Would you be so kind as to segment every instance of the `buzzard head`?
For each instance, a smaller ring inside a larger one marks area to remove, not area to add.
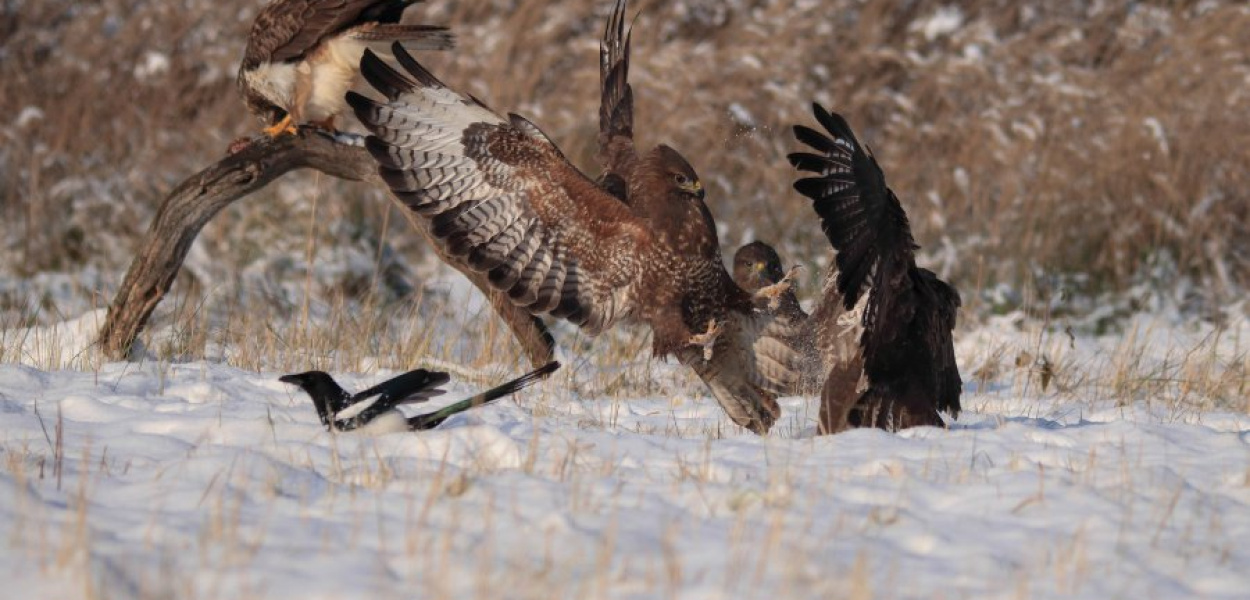
[[[738,285],[748,292],[754,292],[763,287],[777,283],[785,276],[781,263],[780,257],[772,247],[762,241],[755,241],[740,248],[735,254],[733,264],[733,278]]]
[[[241,66],[239,75],[236,81],[241,95],[249,111],[256,116],[264,125],[269,126],[279,122],[287,116],[287,111],[273,102],[258,90],[256,86],[252,85],[255,74],[256,67],[249,68],[249,64],[245,63]]]
[[[636,212],[648,215],[660,238],[665,240],[668,246],[681,250],[686,256],[699,256],[720,261],[719,248],[714,220],[704,201],[706,191],[695,170],[681,154],[669,146],[659,145],[647,154],[643,162],[644,174],[638,178],[641,189],[631,195],[637,202]]]
[[[657,161],[663,172],[671,181],[670,196],[674,195],[690,201],[702,202],[705,197],[705,191],[701,182],[693,167],[688,163],[680,153],[668,146],[662,145],[656,148]]]

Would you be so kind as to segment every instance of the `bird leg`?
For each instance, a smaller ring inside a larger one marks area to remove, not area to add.
[[[803,268],[802,265],[796,265],[789,270],[778,283],[762,287],[755,292],[752,296],[753,300],[758,301],[767,301],[767,306],[770,311],[778,309],[780,305],[783,294],[792,288],[794,279],[796,278],[798,272]]]
[[[717,339],[724,329],[724,325],[713,318],[708,320],[708,326],[705,332],[698,334],[693,334],[688,338],[687,343],[689,345],[702,347],[704,360],[709,362],[712,358],[714,345]]]
[[[279,122],[263,129],[263,132],[271,138],[276,138],[285,133],[295,135],[297,130],[292,118],[291,114],[287,113]]]

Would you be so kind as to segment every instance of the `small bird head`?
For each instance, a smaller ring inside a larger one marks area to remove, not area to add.
[[[746,291],[754,292],[763,287],[777,283],[785,276],[781,264],[780,257],[772,247],[762,241],[755,241],[740,248],[734,256],[733,275],[735,282]]]
[[[331,416],[343,408],[348,398],[348,393],[337,384],[329,374],[321,371],[308,371],[303,373],[283,375],[278,381],[298,386],[310,396],[323,424],[329,426]]]
[[[285,375],[279,378],[279,381],[290,384],[296,385],[307,391],[320,388],[329,389],[342,390],[327,372],[319,371],[308,371],[302,373]]]

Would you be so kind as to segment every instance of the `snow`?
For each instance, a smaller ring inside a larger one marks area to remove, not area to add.
[[[912,29],[922,32],[926,39],[931,41],[941,36],[950,34],[960,29],[964,22],[964,15],[958,7],[942,6],[928,19],[919,20],[912,25]]]
[[[136,64],[133,74],[136,79],[140,81],[145,81],[165,75],[170,70],[170,60],[168,56],[162,53],[154,51],[146,51],[141,61]]]
[[[1130,362],[1161,380],[1182,380],[1184,356],[1220,375],[1244,360],[1250,326],[1241,318],[1220,329],[1160,316],[1135,318],[1117,337],[1072,337],[1024,326],[1019,316],[1000,317],[960,335],[957,349],[967,384],[964,413],[949,431],[923,427],[895,434],[868,429],[814,438],[815,399],[783,398],[784,418],[770,435],[761,439],[730,425],[712,400],[677,366],[656,363],[598,367],[575,355],[547,382],[490,406],[456,416],[434,431],[367,437],[324,432],[307,398],[272,372],[253,372],[214,362],[83,363],[76,371],[49,366],[47,355],[81,353],[102,314],[96,311],[51,327],[4,331],[2,340],[41,338],[44,347],[0,368],[0,531],[4,532],[0,571],[21,598],[114,597],[493,597],[730,598],[753,597],[1243,597],[1250,581],[1250,422],[1244,401],[1180,397],[1182,385],[1161,384],[1138,394],[1115,393],[1108,377]],[[512,366],[461,370],[433,409],[517,374]],[[622,369],[643,370],[650,380],[618,397],[599,391]],[[362,389],[393,373],[334,373],[348,389]],[[1033,370],[1042,358],[1058,367],[1054,382],[1042,390]]]
[[[32,106],[25,106],[19,113],[17,117],[14,121],[15,128],[22,129],[33,123],[40,121],[45,117],[44,111],[38,107]]]

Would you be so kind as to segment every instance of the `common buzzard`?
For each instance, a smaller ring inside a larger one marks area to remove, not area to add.
[[[788,159],[797,169],[817,174],[795,181],[795,190],[810,198],[836,254],[822,305],[829,305],[830,313],[812,315],[820,327],[830,326],[830,321],[850,322],[859,332],[859,349],[849,360],[835,360],[824,383],[820,415],[822,432],[833,433],[848,427],[873,426],[892,430],[921,425],[945,426],[938,411],[958,417],[962,384],[956,364],[952,336],[960,301],[957,291],[930,271],[915,265],[915,243],[904,211],[896,195],[886,186],[884,175],[871,153],[857,141],[846,120],[816,104],[813,113],[828,135],[801,125],[793,127],[797,139],[817,152],[793,152]]]
[[[651,221],[664,218],[665,205],[653,201],[659,196],[652,193],[645,182],[651,178],[634,142],[633,91],[628,79],[632,27],[627,31],[625,27],[626,0],[617,0],[606,23],[600,46],[600,74],[601,96],[597,158],[602,171],[598,181],[601,187],[628,205],[637,217]],[[773,395],[792,393],[798,378],[797,352],[786,341],[795,334],[788,329],[789,322],[771,319],[769,313],[751,315],[750,346],[742,345],[734,346],[740,352],[750,351],[752,355],[738,360],[741,364],[755,365],[750,371],[739,373],[713,372],[693,349],[687,348],[676,353],[679,360],[690,367],[706,382],[723,404],[723,389],[730,380],[745,376],[748,381],[733,381],[730,388],[758,387]],[[729,292],[736,297],[746,292],[757,306],[766,306],[788,288],[788,283],[757,289],[740,289]],[[709,225],[714,246],[718,248],[714,226]],[[720,283],[728,289],[734,286]]]
[[[703,378],[732,420],[758,434],[766,433],[780,413],[775,399],[752,381],[756,370],[750,345],[770,319],[757,317],[750,297],[735,285],[723,267],[713,221],[703,201],[704,191],[694,170],[675,150],[661,144],[640,157],[629,182],[631,203],[644,208],[649,218],[640,218],[627,205],[576,169],[537,126],[520,116],[501,117],[476,100],[447,88],[397,43],[392,50],[403,74],[367,51],[361,64],[362,75],[386,100],[380,102],[352,92],[346,97],[362,123],[372,132],[365,144],[379,164],[379,173],[398,200],[429,221],[432,235],[460,265],[487,274],[491,285],[531,312],[567,319],[592,336],[625,319],[645,323],[652,329],[654,355],[676,354]],[[709,342],[710,358],[696,346]]]
[[[403,12],[410,5],[423,0],[274,0],[258,14],[253,24],[238,75],[237,84],[248,108],[266,124],[265,133],[271,136],[294,131],[299,124],[310,121],[332,131],[334,117],[345,108],[344,95],[356,83],[359,61],[366,48],[399,40],[408,41],[414,48],[426,50],[446,49],[452,47],[452,39],[445,27],[399,23]]]
[[[793,268],[789,273],[783,270],[781,258],[773,247],[762,241],[754,241],[739,248],[733,258],[733,276],[736,283],[755,298],[757,309],[773,314],[777,323],[770,332],[787,349],[789,353],[773,353],[786,359],[777,369],[782,376],[774,378],[778,393],[785,395],[819,395],[827,371],[834,362],[844,360],[850,353],[844,327],[839,327],[836,318],[825,318],[831,309],[840,309],[840,298],[818,303],[814,320],[800,305],[792,284]]]

